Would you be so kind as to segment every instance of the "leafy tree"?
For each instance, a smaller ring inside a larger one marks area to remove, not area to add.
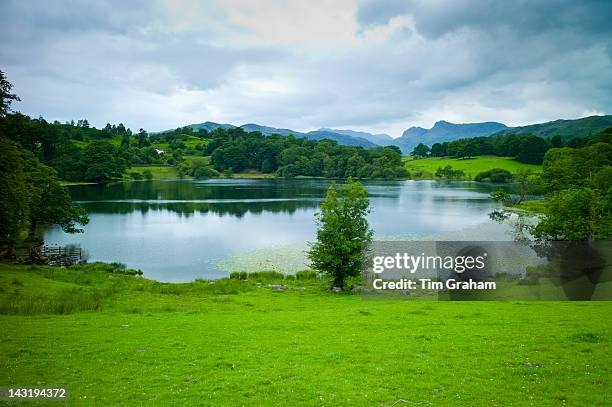
[[[440,157],[442,157],[446,155],[446,148],[448,144],[449,143],[435,143],[431,146],[431,150],[430,152],[431,156]]]
[[[496,202],[500,202],[506,204],[512,203],[512,198],[510,194],[506,191],[499,189],[501,190],[494,191],[490,193],[490,198],[496,201]]]
[[[550,147],[548,143],[545,139],[536,136],[530,135],[525,137],[519,146],[516,158],[523,163],[537,164],[541,164],[543,160],[545,154]]]
[[[517,197],[515,204],[519,204],[530,194],[537,192],[541,184],[541,181],[537,175],[531,173],[531,171],[522,169],[516,172],[513,177],[514,182],[513,186]]]
[[[117,147],[106,141],[98,140],[89,144],[84,150],[81,159],[81,165],[84,170],[84,179],[90,181],[104,181],[113,178],[120,178],[127,167],[128,169],[128,164],[123,158],[119,157]]]
[[[563,147],[563,142],[561,136],[557,134],[550,138],[550,143],[553,148],[559,148]]]
[[[181,162],[176,166],[177,172],[178,177],[182,179],[183,178],[189,173],[190,169],[188,164],[186,163],[188,162]]]
[[[11,92],[13,86],[6,78],[4,72],[0,70],[0,118],[5,117],[10,111],[10,106],[12,102],[16,101],[20,101],[19,97]]]
[[[533,230],[532,234],[537,238],[545,240],[576,240],[580,241],[603,240],[612,238],[612,212],[610,206],[610,197],[590,188],[573,188],[555,192],[548,203],[544,217]]]
[[[475,181],[482,182],[488,181],[495,183],[509,183],[512,179],[512,174],[508,171],[504,169],[496,168],[487,171],[481,172],[475,176]]]
[[[413,150],[410,154],[412,156],[416,157],[420,157],[422,158],[428,156],[428,155],[430,151],[429,147],[423,144],[424,143],[419,143]]]
[[[147,132],[142,128],[141,127],[137,136],[138,138],[138,147],[148,147],[150,144],[149,138]]]
[[[130,146],[130,142],[129,137],[126,133],[126,135],[123,135],[120,147],[121,148],[123,149],[131,147]]]
[[[26,162],[30,188],[29,205],[30,207],[27,218],[29,223],[29,237],[34,238],[37,227],[44,224],[49,225],[53,224],[61,226],[62,230],[67,233],[81,233],[82,229],[77,228],[77,224],[83,225],[87,224],[89,220],[86,211],[81,207],[74,205],[70,196],[66,188],[62,186],[55,170],[43,164],[32,158]]]
[[[0,244],[7,245],[7,250],[4,257],[9,258],[14,257],[13,246],[19,241],[21,232],[25,227],[29,207],[28,203],[29,195],[29,190],[27,184],[27,176],[25,170],[25,163],[22,152],[17,143],[0,136],[0,176]]]
[[[317,241],[311,245],[308,255],[314,269],[331,277],[334,286],[343,288],[347,277],[358,275],[362,267],[367,246],[371,241],[373,233],[370,228],[366,217],[370,210],[367,195],[367,191],[360,183],[350,180],[339,188],[333,182],[327,192],[325,201],[322,205],[320,212],[316,214],[318,227],[317,234]]]
[[[88,220],[86,213],[82,208],[74,205],[66,189],[61,186],[55,170],[41,163],[29,152],[24,150],[15,142],[0,136],[0,154],[3,158],[0,163],[0,243],[7,245],[6,257],[13,257],[13,246],[24,238],[23,233],[27,228],[30,237],[34,237],[37,226],[44,224],[58,224],[66,233],[76,233],[82,231],[75,226],[79,224],[86,224]]]

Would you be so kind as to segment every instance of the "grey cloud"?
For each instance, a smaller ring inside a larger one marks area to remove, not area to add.
[[[438,1],[416,0],[390,0],[386,1],[370,0],[361,0],[357,19],[363,26],[385,24],[394,16],[406,14],[414,16],[418,32],[430,37],[438,37],[462,28],[471,28],[479,30],[495,30],[501,27],[511,27],[515,32],[527,35],[537,34],[546,31],[569,29],[575,32],[592,34],[600,37],[604,33],[612,33],[612,3],[607,0],[553,0],[531,1],[527,0],[507,1],[485,0],[458,0]]]
[[[338,50],[306,49],[276,43],[239,41],[256,35],[223,19],[223,13],[211,6],[210,13],[188,27],[178,26],[162,3],[150,1],[28,1],[0,1],[0,69],[5,70],[24,101],[16,107],[29,114],[61,119],[86,117],[98,125],[111,121],[156,130],[198,121],[256,122],[272,126],[302,129],[321,127],[397,127],[397,123],[432,125],[430,120],[447,119],[446,112],[461,121],[500,120],[514,124],[572,116],[588,110],[611,112],[612,100],[612,47],[609,2],[542,1],[538,2],[503,2],[458,0],[445,2],[415,1],[360,2],[357,14],[360,31],[355,37],[365,39],[366,30],[387,25],[394,16],[411,15],[417,28],[398,27],[379,42],[354,44]],[[247,90],[240,80],[287,81],[292,87],[285,93],[271,89]]]

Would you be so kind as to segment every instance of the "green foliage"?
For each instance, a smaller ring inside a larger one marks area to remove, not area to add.
[[[11,247],[23,238],[22,233],[26,228],[30,230],[30,236],[34,237],[37,226],[55,224],[59,225],[68,233],[81,232],[75,225],[80,224],[86,224],[88,220],[86,213],[82,208],[74,205],[66,189],[60,185],[56,171],[41,163],[28,152],[21,149],[18,144],[0,136],[0,151],[2,158],[0,162],[0,192],[1,196],[0,205],[0,243],[8,245],[8,253],[10,256]]]
[[[512,198],[510,194],[506,191],[502,190],[498,190],[490,193],[490,198],[496,201],[496,202],[500,202],[506,204],[508,204],[512,202]]]
[[[143,175],[146,181],[147,180],[151,180],[153,179],[153,175],[151,170],[149,169],[147,169],[143,171]]]
[[[553,148],[546,153],[543,164],[542,184],[551,195],[543,217],[533,231],[533,235],[542,240],[604,240],[612,238],[612,163],[612,147],[609,136],[612,132],[612,128],[604,131],[589,144],[581,148]]]
[[[509,183],[512,179],[512,174],[508,171],[504,169],[498,168],[494,168],[487,171],[481,172],[475,176],[475,181],[484,182],[486,181],[496,183]]]
[[[417,146],[411,155],[425,157],[429,151],[431,156],[438,157],[448,156],[459,158],[467,158],[484,155],[493,155],[509,157],[513,157],[522,163],[533,164],[540,164],[546,152],[551,146],[547,140],[530,134],[497,134],[489,136],[459,139],[448,142],[434,144],[431,149],[424,145]],[[559,141],[555,138],[555,142]]]
[[[430,152],[430,148],[422,143],[419,143],[413,150],[410,154],[411,156],[424,158],[428,156]]]
[[[305,270],[301,270],[297,272],[296,272],[295,276],[297,280],[313,280],[318,278],[318,274],[316,271],[307,269]]]
[[[81,164],[84,169],[84,174],[83,179],[87,181],[105,181],[114,178],[120,178],[129,165],[129,163],[119,156],[117,147],[109,142],[102,140],[97,140],[87,145],[82,154]]]
[[[549,143],[544,139],[536,136],[529,135],[524,137],[519,145],[516,157],[520,162],[531,164],[538,164],[542,163],[545,154],[550,147]]]
[[[193,177],[197,179],[201,179],[214,178],[220,175],[218,171],[217,171],[205,162],[200,160],[194,160],[191,164],[191,168],[190,173]]]
[[[135,180],[141,180],[143,179],[143,175],[139,172],[130,172],[129,174],[130,178],[131,178]]]
[[[465,176],[464,172],[461,170],[454,170],[452,166],[448,165],[444,167],[445,168],[440,167],[436,170],[435,175],[436,177],[450,179],[457,179],[461,178]]]
[[[10,106],[13,101],[20,101],[19,97],[11,92],[13,86],[6,78],[4,72],[0,70],[0,118],[6,116],[10,110]]]
[[[249,273],[243,272],[245,277],[242,279],[247,279],[251,281],[258,281],[263,282],[270,281],[281,280],[285,279],[285,275],[277,271],[262,271],[260,272],[255,272]]]
[[[20,238],[20,232],[26,227],[26,223],[29,212],[29,190],[27,182],[27,175],[25,171],[25,162],[22,151],[17,143],[0,136],[0,178],[0,243],[14,245]]]
[[[86,211],[81,207],[73,204],[70,196],[66,188],[60,185],[60,181],[55,170],[41,163],[36,159],[32,158],[26,162],[27,171],[29,178],[29,192],[30,190],[29,203],[30,209],[27,217],[30,227],[30,236],[34,236],[34,234],[38,225],[48,225],[53,224],[61,226],[62,230],[67,233],[80,233],[84,230],[77,228],[77,224],[86,225],[89,221]]]
[[[612,238],[612,216],[611,197],[610,189],[605,196],[598,191],[590,188],[571,188],[555,192],[550,198],[545,212],[545,216],[534,229],[532,233],[536,238],[547,240],[604,240]]]
[[[211,139],[205,149],[205,154],[211,155],[211,163],[216,171],[223,172],[230,168],[236,173],[246,170],[253,170],[265,173],[275,173],[282,177],[310,176],[334,178],[398,178],[405,177],[407,173],[402,164],[400,150],[396,147],[384,147],[368,149],[339,145],[335,141],[325,140],[316,141],[292,136],[271,135],[265,136],[258,132],[248,133],[241,129],[224,129],[218,128],[210,134]]]
[[[367,190],[359,183],[350,180],[339,188],[333,183],[328,189],[325,202],[321,205],[321,211],[316,214],[318,229],[316,235],[318,240],[311,245],[308,256],[312,263],[313,269],[329,276],[333,279],[334,286],[344,287],[347,277],[358,275],[362,268],[366,249],[371,240],[373,233],[369,226],[366,217],[370,210],[367,195]]]
[[[436,157],[442,157],[447,155],[447,151],[446,151],[448,144],[449,143],[434,143],[431,147],[430,154],[431,156]]]
[[[579,187],[591,181],[600,169],[612,165],[612,145],[604,142],[597,142],[586,147],[578,149],[568,148],[552,149],[547,152],[544,158],[543,165],[542,179],[546,187],[549,191],[556,191],[567,188],[575,187]]]

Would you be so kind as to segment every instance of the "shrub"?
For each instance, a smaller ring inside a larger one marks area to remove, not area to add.
[[[297,280],[306,280],[317,279],[318,275],[315,271],[307,269],[308,270],[301,270],[297,272],[295,276]]]
[[[249,273],[248,275],[248,279],[251,280],[259,281],[278,280],[283,280],[285,276],[281,273],[276,271],[260,271],[262,272],[257,272]]]
[[[137,180],[141,180],[143,179],[143,175],[141,173],[137,172],[130,172],[129,175],[132,179]]]
[[[436,171],[435,176],[440,178],[453,179],[461,178],[465,176],[464,172],[461,170],[453,170],[452,165],[448,165],[444,167],[445,168],[439,167]]]
[[[481,172],[475,176],[475,181],[482,182],[488,181],[495,183],[507,183],[511,182],[513,177],[511,173],[504,169],[498,168],[494,168],[487,171]]]
[[[153,175],[151,171],[152,170],[146,169],[147,170],[143,171],[143,175],[146,180],[152,180],[153,176]]]
[[[202,179],[218,177],[219,176],[219,172],[209,166],[198,166],[193,170],[192,175],[194,178],[198,179]]]

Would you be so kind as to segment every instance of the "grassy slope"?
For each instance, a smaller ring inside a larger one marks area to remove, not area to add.
[[[131,405],[152,402],[163,405],[211,404],[216,405],[390,405],[400,398],[416,405],[560,405],[566,401],[571,405],[605,405],[610,403],[610,317],[612,302],[476,302],[364,301],[357,295],[328,293],[316,282],[293,282],[288,292],[274,292],[263,286],[235,280],[181,284],[162,284],[139,278],[99,272],[0,265],[0,303],[5,313],[8,300],[17,313],[31,294],[38,298],[37,308],[69,313],[64,315],[0,315],[0,383],[6,385],[68,386],[74,404]],[[76,312],[79,307],[90,311]]]
[[[410,157],[405,158],[405,166],[412,174],[418,171],[422,171],[427,174],[422,178],[432,178],[438,167],[450,165],[456,170],[463,170],[467,178],[472,179],[480,172],[489,170],[493,168],[501,168],[513,172],[522,169],[527,169],[533,172],[541,172],[541,165],[525,164],[509,157],[485,156],[479,156],[471,159],[463,159],[446,157],[442,158],[435,157],[415,160]]]
[[[135,172],[142,174],[147,170],[151,172],[153,179],[173,179],[178,178],[177,168],[173,166],[160,166],[150,165],[142,166],[133,166],[126,171],[126,175],[130,173]]]

